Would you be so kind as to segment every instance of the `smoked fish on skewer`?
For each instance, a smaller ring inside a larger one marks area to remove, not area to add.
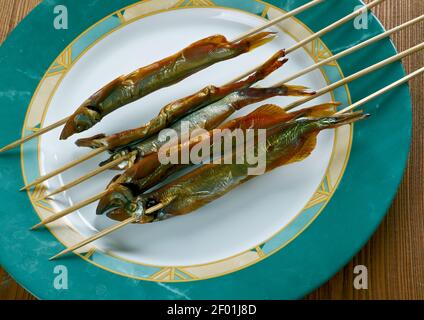
[[[271,88],[247,88],[231,93],[224,98],[218,101],[189,114],[173,124],[166,130],[173,130],[177,136],[191,135],[194,130],[201,129],[210,130],[218,126],[236,111],[252,103],[259,102],[271,97],[278,96],[309,96],[315,93],[302,86],[292,86],[282,84]],[[118,148],[111,152],[113,156],[99,164],[103,168],[99,168],[89,174],[77,179],[62,187],[49,193],[38,200],[39,201],[62,192],[79,184],[100,173],[110,169],[114,169],[121,170],[132,166],[134,162],[143,157],[158,151],[161,146],[167,143],[166,141],[160,132],[149,138],[134,142],[126,146]],[[257,82],[280,66],[284,60],[279,62],[278,57],[275,57],[275,63],[265,64],[260,72],[263,76],[254,78]],[[96,150],[102,150],[106,149],[103,147]],[[249,85],[253,85],[254,81],[251,81]]]
[[[261,32],[236,43],[231,43],[222,35],[211,36],[193,43],[176,54],[141,68],[128,75],[116,78],[86,100],[66,122],[61,134],[60,139],[64,140],[75,134],[87,130],[95,125],[112,112],[153,92],[177,83],[190,76],[216,63],[234,58],[250,51],[271,41],[275,38],[275,33],[269,32]]]
[[[206,141],[210,144],[210,152],[205,156],[209,156],[213,154],[216,143],[221,143],[223,137],[223,133],[231,134],[234,130],[266,129],[274,125],[281,124],[300,117],[312,116],[323,110],[327,110],[332,107],[335,109],[340,103],[328,103],[321,106],[312,107],[289,113],[283,111],[275,112],[275,106],[269,105],[262,106],[245,116],[231,120],[215,129],[168,148],[163,147],[162,153],[153,153],[141,159],[123,173],[115,177],[109,185],[107,189],[107,193],[101,197],[98,207],[98,211],[101,212],[114,206],[121,206],[123,202],[127,202],[133,200],[133,193],[141,194],[154,187],[164,180],[177,172],[193,165],[193,163],[187,164],[182,164],[169,162],[165,164],[161,160],[161,154],[165,153],[174,154],[178,154],[178,159],[182,158],[180,154],[183,150],[192,151],[194,147]]]
[[[225,195],[238,186],[254,178],[256,175],[249,175],[249,164],[245,159],[242,164],[234,162],[230,164],[206,164],[175,180],[147,194],[133,195],[134,199],[118,207],[103,207],[98,210],[98,214],[106,213],[111,219],[122,221],[131,217],[137,217],[137,223],[147,223],[162,220],[169,217],[187,214]],[[361,120],[368,117],[361,112],[334,115],[334,110],[324,110],[321,117],[303,117],[268,128],[266,144],[254,147],[256,154],[263,152],[266,156],[266,173],[278,167],[303,160],[309,156],[315,148],[318,133],[323,130],[334,128]],[[151,214],[145,214],[148,209],[161,203],[162,209]]]
[[[208,131],[217,127],[237,111],[249,105],[266,100],[266,99],[277,96],[309,96],[316,93],[302,86],[280,85],[282,86],[267,88],[248,88],[237,91],[214,103],[192,113],[171,125],[169,129],[174,130],[180,137],[185,129],[190,133],[197,129],[204,129]],[[139,143],[136,142],[122,148],[116,150],[109,159],[99,165],[103,165],[132,153],[134,153],[130,159],[126,161],[118,168],[123,169],[130,167],[137,159],[158,151],[167,142],[158,134],[147,139]]]
[[[256,71],[251,74],[244,80],[238,81],[221,87],[217,87],[212,85],[206,87],[191,95],[170,103],[161,109],[158,115],[146,124],[138,128],[127,130],[107,136],[103,134],[97,135],[93,137],[80,139],[76,141],[77,146],[84,147],[89,147],[94,149],[105,147],[111,151],[121,146],[125,146],[134,141],[141,141],[152,136],[184,116],[215,102],[236,91],[244,89],[263,79],[286,63],[288,59],[284,59],[285,54],[284,50],[280,50],[267,61]]]

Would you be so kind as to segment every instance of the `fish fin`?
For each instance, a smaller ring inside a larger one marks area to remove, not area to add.
[[[276,105],[272,104],[266,104],[260,107],[259,107],[244,117],[247,117],[257,115],[266,115],[271,117],[282,116],[289,116],[290,114],[282,108]]]
[[[220,44],[228,42],[228,41],[225,36],[218,34],[216,34],[197,41],[190,45],[191,46],[196,46],[200,44],[208,43],[215,44]]]
[[[284,155],[276,161],[271,164],[267,166],[267,172],[268,172],[278,167],[301,161],[307,158],[312,152],[315,148],[317,143],[317,139],[318,131],[314,131],[304,141],[302,145],[294,154],[288,155]]]
[[[287,121],[293,119],[292,114],[287,112],[279,106],[271,104],[266,104],[256,109],[252,112],[247,115],[230,121],[223,125],[218,128],[221,129],[230,129],[232,130],[237,128],[242,129],[265,129],[275,125],[283,121]]]
[[[251,51],[270,42],[276,38],[277,34],[274,32],[260,32],[245,39],[240,41],[238,44],[241,45],[246,45],[247,49],[247,51]]]
[[[318,105],[311,107],[305,108],[298,111],[292,113],[296,114],[296,118],[305,117],[322,117],[329,116],[333,115],[336,111],[336,108],[342,104],[338,102],[329,102],[331,103],[327,103]]]
[[[308,138],[305,141],[303,145],[300,150],[293,155],[293,157],[285,164],[288,164],[302,161],[311,155],[311,154],[316,147],[317,143],[317,138],[318,132],[313,132],[315,133],[310,134]]]

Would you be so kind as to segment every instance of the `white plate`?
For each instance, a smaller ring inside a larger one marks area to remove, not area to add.
[[[95,246],[116,256],[139,263],[164,266],[169,265],[177,266],[202,264],[227,258],[247,250],[265,241],[287,225],[306,205],[320,184],[328,166],[334,145],[334,131],[326,131],[319,135],[318,146],[311,156],[303,162],[284,167],[264,176],[258,177],[222,198],[192,214],[149,225],[132,225],[96,242]],[[261,18],[240,11],[218,8],[205,8],[170,11],[136,21],[109,35],[90,49],[69,71],[53,96],[46,115],[45,123],[51,123],[68,115],[95,91],[119,75],[128,73],[142,66],[174,53],[192,42],[212,34],[223,34],[230,39],[264,22]],[[156,92],[115,112],[89,131],[74,137],[65,142],[58,140],[60,128],[43,136],[40,143],[40,169],[42,174],[52,171],[62,165],[87,153],[88,149],[78,149],[74,144],[75,139],[101,133],[112,133],[141,125],[157,114],[160,108],[173,100],[191,94],[209,84],[221,85],[266,60],[278,50],[290,47],[296,41],[280,30],[280,37],[268,45],[235,59],[220,63],[194,75],[174,86]],[[116,172],[108,172],[78,186],[55,198],[57,202],[52,202],[55,210],[61,210],[103,190]],[[96,216],[94,203],[67,217],[67,222],[80,233],[87,236],[115,223],[104,216]],[[287,64],[264,81],[262,85],[270,85],[314,63],[305,50],[301,49],[290,55]],[[94,169],[102,157],[98,157],[66,172],[48,182],[48,189],[53,190]],[[295,83],[317,89],[326,86],[326,81],[320,71],[316,71],[294,81]],[[278,97],[266,101],[283,106],[295,99]],[[242,116],[264,103],[248,106],[234,116]],[[331,101],[330,94],[313,100],[313,104]]]

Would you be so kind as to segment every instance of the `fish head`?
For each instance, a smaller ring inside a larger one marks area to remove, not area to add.
[[[107,217],[113,220],[121,222],[131,217],[136,217],[138,223],[149,223],[154,221],[158,216],[157,214],[149,215],[145,215],[146,208],[152,204],[150,200],[145,196],[143,195],[136,196],[137,192],[135,187],[130,184],[120,184],[114,183],[108,188],[107,192],[100,200],[96,212],[99,215],[106,214]]]
[[[127,212],[130,205],[135,197],[135,192],[130,185],[113,183],[109,186],[105,195],[101,198],[97,207],[96,214],[101,215],[105,214],[111,219],[120,221],[125,220],[128,216]]]
[[[99,122],[100,117],[96,107],[88,102],[86,102],[67,120],[61,134],[60,139],[65,140],[74,134],[79,133],[85,131],[89,129]]]

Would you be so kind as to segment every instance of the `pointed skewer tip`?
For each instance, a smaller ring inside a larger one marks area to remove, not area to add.
[[[38,229],[43,226],[44,226],[44,222],[42,220],[41,222],[37,224],[30,228],[30,231],[34,231]]]
[[[0,153],[2,153],[6,151],[11,150],[13,148],[14,148],[15,145],[14,144],[11,144],[7,145],[3,147],[0,149]]]
[[[63,256],[69,252],[70,252],[70,249],[68,248],[55,255],[48,259],[51,261],[55,260]]]
[[[52,261],[60,257],[61,255],[61,253],[58,254],[54,256],[49,258],[49,261]]]

